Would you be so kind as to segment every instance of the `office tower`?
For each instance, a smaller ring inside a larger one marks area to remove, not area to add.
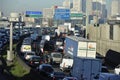
[[[92,0],[86,0],[86,13],[89,15],[91,15],[93,11],[92,8]],[[84,5],[83,4],[83,6],[84,6]]]
[[[82,12],[82,0],[73,0],[73,10],[78,12]]]
[[[119,14],[119,5],[120,5],[118,0],[112,0],[111,7],[111,16],[113,16]]]
[[[71,5],[70,7],[70,0],[65,0],[63,3],[63,7],[68,8],[70,9]]]

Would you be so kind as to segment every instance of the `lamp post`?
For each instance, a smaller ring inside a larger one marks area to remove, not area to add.
[[[13,45],[12,47],[13,43],[13,24],[14,23],[10,22],[10,46],[9,44],[10,50],[7,51],[7,61],[13,61],[14,56],[13,53]]]

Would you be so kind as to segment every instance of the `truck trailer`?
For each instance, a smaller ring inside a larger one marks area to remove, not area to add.
[[[75,57],[72,59],[74,59],[73,63],[73,67],[71,71],[71,75],[78,78],[78,80],[99,80],[99,76],[101,71],[102,61],[99,59],[89,58],[85,58]]]
[[[95,41],[91,41],[87,39],[81,37],[73,36],[67,36],[65,40],[65,50],[64,50],[66,54],[70,54],[72,56],[84,57],[95,58],[96,58],[96,42]]]

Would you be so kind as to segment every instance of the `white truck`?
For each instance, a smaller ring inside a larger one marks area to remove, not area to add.
[[[60,68],[62,71],[71,70],[71,69],[73,65],[73,58],[71,56],[67,55],[63,56],[62,62],[60,64]]]
[[[99,80],[99,75],[101,71],[102,61],[98,59],[90,58],[86,58],[74,57],[73,67],[71,71],[71,75],[74,77],[78,78],[78,80]]]
[[[65,49],[66,50],[64,50],[66,54],[69,54],[73,56],[83,57],[96,58],[96,42],[95,41],[91,41],[87,39],[81,37],[73,36],[67,36],[65,40],[65,47],[64,45]]]

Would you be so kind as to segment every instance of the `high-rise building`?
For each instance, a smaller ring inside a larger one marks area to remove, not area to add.
[[[0,17],[2,17],[3,16],[1,11],[0,13]]]
[[[87,14],[91,15],[93,11],[92,8],[92,0],[86,0],[86,10]],[[84,6],[84,5],[83,4],[83,6]]]
[[[118,8],[120,8],[120,4],[120,0],[118,0],[118,5],[119,3]],[[119,10],[119,15],[120,13],[120,9]]]
[[[73,0],[73,10],[78,12],[82,12],[82,0]]]
[[[111,7],[111,16],[113,16],[119,14],[119,1],[117,0],[112,0]]]
[[[43,11],[43,20],[42,24],[45,26],[52,26],[52,20],[53,16],[54,12],[53,14],[54,10],[53,8],[44,8]]]
[[[43,18],[53,18],[53,9],[51,8],[44,8],[43,11]]]
[[[68,8],[70,9],[71,5],[70,0],[65,0],[63,3],[63,7]]]

